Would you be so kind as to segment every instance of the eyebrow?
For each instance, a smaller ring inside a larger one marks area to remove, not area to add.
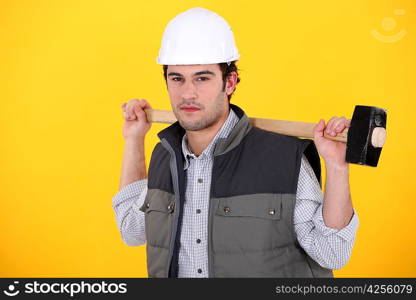
[[[206,70],[198,72],[197,72],[192,75],[195,76],[206,74],[215,76],[215,72],[214,74],[213,72]],[[167,76],[178,76],[183,77],[183,75],[179,73],[175,72],[169,72]]]

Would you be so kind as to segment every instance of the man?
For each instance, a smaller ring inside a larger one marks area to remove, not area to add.
[[[346,144],[324,138],[323,131],[335,136],[351,124],[345,117],[331,118],[327,124],[321,119],[314,129],[314,141],[273,133],[251,126],[245,113],[241,108],[229,102],[239,80],[235,62],[239,57],[232,32],[225,20],[211,11],[201,8],[193,8],[175,17],[166,27],[157,63],[164,65],[165,78],[173,111],[178,121],[157,134],[161,140],[153,151],[147,177],[144,153],[144,138],[151,126],[143,109],[152,108],[147,101],[134,99],[122,105],[125,119],[123,130],[125,149],[119,191],[113,199],[113,207],[122,238],[127,245],[135,246],[147,243],[147,261],[149,277],[333,277],[332,269],[339,269],[349,260],[358,224],[358,218],[353,209],[349,189],[349,169],[345,160]],[[321,191],[319,154],[324,158],[327,173],[325,195]]]

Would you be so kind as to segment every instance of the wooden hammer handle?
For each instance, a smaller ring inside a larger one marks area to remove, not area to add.
[[[291,121],[257,118],[249,118],[251,124],[256,127],[269,131],[291,136],[301,137],[306,138],[314,138],[313,129],[316,124],[314,123]],[[146,114],[148,122],[164,123],[171,124],[177,121],[175,116],[172,111],[167,110],[145,109]],[[345,128],[342,132],[335,136],[327,135],[324,131],[324,137],[332,140],[344,142],[346,143],[347,141],[348,128]]]

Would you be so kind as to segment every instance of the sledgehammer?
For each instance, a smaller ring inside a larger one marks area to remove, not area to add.
[[[386,132],[387,110],[372,106],[356,105],[350,124],[350,127],[345,129],[340,133],[335,136],[327,135],[324,131],[324,136],[329,139],[347,143],[346,158],[346,162],[376,167],[386,138]],[[307,138],[313,138],[313,128],[316,124],[312,123],[280,120],[257,118],[249,118],[251,124],[256,127],[269,131],[291,136]],[[171,124],[178,121],[172,111],[165,110],[145,109],[147,119],[151,122]]]

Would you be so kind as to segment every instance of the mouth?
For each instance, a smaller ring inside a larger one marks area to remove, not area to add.
[[[180,108],[182,111],[189,112],[194,112],[200,110],[198,107],[192,106],[184,106]]]

